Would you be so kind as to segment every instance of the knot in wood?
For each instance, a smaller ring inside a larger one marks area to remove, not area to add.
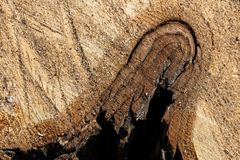
[[[171,87],[187,68],[188,65],[192,65],[196,52],[196,48],[193,33],[189,26],[176,21],[169,21],[156,27],[156,28],[146,33],[137,44],[130,55],[126,65],[120,70],[115,79],[103,94],[99,104],[102,109],[107,111],[106,118],[110,118],[114,116],[117,130],[122,124],[125,118],[128,114],[130,110],[134,113],[135,117],[139,119],[144,119],[148,108],[149,102],[155,91],[157,86],[161,85],[166,88]]]

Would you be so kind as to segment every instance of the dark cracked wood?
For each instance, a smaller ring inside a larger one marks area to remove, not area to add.
[[[162,85],[165,87],[171,87],[188,67],[193,64],[195,58],[196,50],[195,41],[193,32],[188,25],[175,21],[168,21],[145,34],[136,46],[132,52],[127,63],[119,72],[116,78],[102,96],[99,105],[101,109],[107,111],[106,118],[110,119],[110,118],[114,117],[115,123],[115,129],[118,131],[120,127],[124,125],[124,121],[128,116],[129,112],[133,112],[136,119],[145,119],[149,102],[158,84]]]
[[[98,132],[99,126],[96,121],[99,107],[106,110],[108,118],[115,117],[116,121],[114,125],[118,128],[128,119],[128,114],[120,118],[121,114],[134,112],[136,118],[144,117],[147,107],[148,100],[155,89],[151,81],[146,81],[147,77],[139,72],[147,69],[147,63],[138,68],[131,68],[131,66],[137,66],[145,59],[138,53],[147,54],[138,50],[150,48],[152,36],[158,29],[148,32],[140,42],[136,45],[145,32],[156,27],[159,23],[171,19],[186,21],[192,27],[197,38],[197,44],[198,51],[194,65],[187,63],[184,72],[167,88],[174,93],[173,102],[167,109],[163,119],[169,122],[168,136],[173,147],[177,145],[184,159],[197,159],[191,156],[193,152],[198,159],[233,159],[239,156],[240,151],[239,108],[240,83],[239,78],[239,44],[239,22],[240,16],[238,0],[228,1],[189,1],[182,0],[158,1],[154,0],[144,1],[135,0],[131,1],[80,1],[46,0],[42,1],[32,0],[1,0],[0,5],[0,134],[0,149],[12,149],[19,148],[24,151],[39,147],[45,148],[47,144],[57,142],[64,146],[76,146]],[[151,74],[151,78],[162,79],[162,64],[154,64],[154,68],[148,67],[159,72],[157,76],[149,70],[143,73]],[[177,23],[174,28],[181,26],[188,30],[187,25]],[[100,96],[102,100],[109,98],[105,105],[103,101],[97,105]],[[122,90],[117,86],[124,86],[124,80],[129,83]],[[126,63],[131,51],[133,59],[129,58],[129,64]],[[162,80],[164,86],[171,80]],[[169,54],[169,50],[165,49],[161,53]],[[125,63],[126,67],[116,76]],[[136,63],[134,57],[138,57],[140,62]],[[146,56],[146,60],[151,58],[155,56]],[[124,93],[129,97],[125,101]],[[170,67],[165,72],[171,72]],[[112,91],[105,91],[109,87]],[[159,28],[164,27],[163,23]],[[130,88],[134,89],[130,93]],[[144,43],[145,47],[140,46]],[[134,75],[138,76],[138,80]]]

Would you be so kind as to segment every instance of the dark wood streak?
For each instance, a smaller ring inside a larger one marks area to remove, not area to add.
[[[145,34],[133,50],[125,66],[120,70],[115,79],[108,88],[102,95],[98,106],[107,111],[106,118],[114,117],[117,131],[126,117],[127,113],[131,110],[137,119],[144,119],[147,113],[149,101],[153,95],[157,85],[165,85],[165,87],[171,87],[190,65],[192,65],[195,58],[196,51],[195,38],[191,29],[186,24],[175,21],[168,21]]]
[[[92,85],[96,84],[93,82],[95,82],[93,76],[94,76],[91,69],[89,61],[86,55],[85,54],[80,41],[80,38],[77,32],[77,29],[74,22],[72,15],[70,11],[70,8],[68,3],[67,1],[63,3],[65,4],[67,8],[66,10],[66,14],[69,20],[69,26],[71,27],[72,35],[74,39],[75,45],[75,49],[81,58],[80,61],[82,65],[82,66],[86,72],[88,76],[89,80],[89,83]]]

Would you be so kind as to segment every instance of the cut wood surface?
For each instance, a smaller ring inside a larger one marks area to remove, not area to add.
[[[50,143],[58,142],[66,148],[81,148],[89,137],[97,133],[100,127],[96,120],[101,111],[105,109],[107,121],[114,117],[116,133],[122,127],[129,126],[127,121],[130,113],[137,120],[146,118],[149,102],[153,96],[158,84],[169,89],[173,92],[173,103],[169,106],[163,118],[169,126],[167,136],[174,152],[179,149],[183,159],[238,159],[240,155],[240,63],[240,0],[205,1],[175,0],[162,1],[158,0],[121,0],[113,1],[73,0],[69,1],[61,0],[0,0],[0,150],[0,156],[7,157],[3,150],[12,150],[18,148],[25,150],[41,147]]]

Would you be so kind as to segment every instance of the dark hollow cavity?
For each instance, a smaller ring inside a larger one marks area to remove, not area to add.
[[[135,127],[132,132],[129,139],[129,159],[133,160],[136,159],[149,160],[172,159],[172,154],[171,147],[170,148],[166,134],[168,129],[168,125],[162,118],[167,108],[172,102],[173,92],[165,88],[159,86],[150,102],[146,120],[141,120],[134,123]]]
[[[175,155],[169,142],[167,137],[168,125],[163,119],[164,114],[167,109],[169,105],[173,103],[172,97],[174,93],[166,88],[159,85],[156,90],[150,102],[146,120],[140,120],[138,121],[132,120],[132,124],[134,127],[131,132],[132,133],[127,133],[127,131],[121,128],[118,134],[114,129],[114,120],[113,118],[108,121],[105,119],[105,115],[106,111],[101,111],[97,119],[98,124],[101,126],[101,130],[99,134],[91,137],[83,148],[79,151],[77,155],[79,159],[90,160],[171,160],[175,160],[180,159],[181,155],[180,151],[177,151]],[[128,141],[125,145],[120,144],[120,140],[127,136],[129,134]]]

